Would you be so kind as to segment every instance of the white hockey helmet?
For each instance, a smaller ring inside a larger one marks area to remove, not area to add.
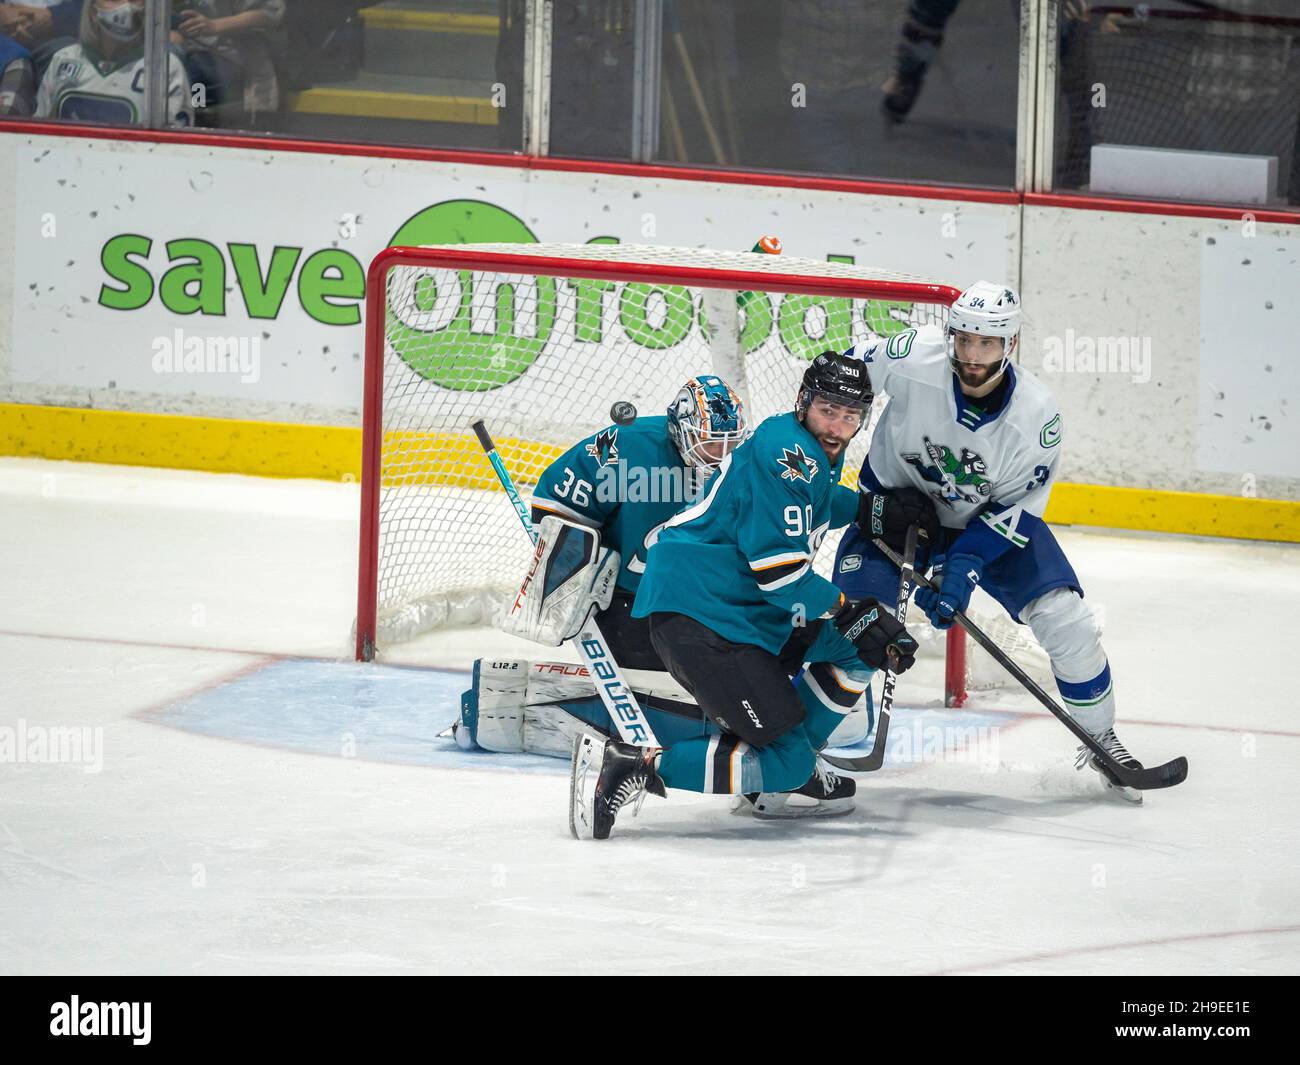
[[[1002,373],[1007,367],[1014,342],[1021,329],[1020,300],[1018,294],[1006,285],[985,281],[978,281],[963,292],[950,308],[946,335],[949,360],[956,367],[955,338],[957,331],[1002,338],[1003,358],[994,375]]]

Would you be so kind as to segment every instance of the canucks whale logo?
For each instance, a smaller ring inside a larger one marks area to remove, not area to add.
[[[963,446],[959,457],[945,444],[932,442],[927,435],[924,439],[925,456],[915,453],[901,455],[902,459],[916,469],[926,481],[939,487],[941,501],[950,507],[957,502],[979,503],[987,500],[991,492],[991,483],[987,478],[987,464],[981,456]]]

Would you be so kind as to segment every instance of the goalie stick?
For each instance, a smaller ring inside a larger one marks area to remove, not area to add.
[[[651,726],[631,689],[627,684],[607,643],[595,621],[593,612],[573,640],[589,671],[600,698],[624,741],[641,747],[661,747]],[[527,507],[520,496],[482,420],[478,418],[471,426],[530,539],[536,544],[538,535],[532,524]]]
[[[960,610],[953,617],[970,635],[1032,695],[1073,733],[1104,764],[1106,768],[1122,785],[1139,790],[1149,790],[1172,787],[1184,781],[1188,771],[1187,757],[1180,756],[1160,766],[1138,769],[1123,765],[1101,747],[1093,737],[1087,732],[1005,652]],[[879,538],[872,541],[897,566],[902,567],[906,562]],[[919,574],[916,581],[938,591],[938,582]]]
[[[891,664],[885,672],[875,739],[870,754],[860,758],[834,756],[822,753],[821,758],[836,768],[847,771],[868,772],[879,770],[883,765],[896,678],[891,655]],[[899,624],[905,626],[909,602],[915,577],[914,565],[918,538],[918,527],[914,525],[908,528],[905,539],[904,555],[900,562],[900,580],[896,610],[896,618]]]

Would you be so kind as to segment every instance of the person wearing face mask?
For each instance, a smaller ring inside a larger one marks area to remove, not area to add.
[[[78,42],[55,52],[38,89],[35,116],[123,126],[143,124],[145,107],[144,22],[145,0],[87,0],[82,10]],[[181,61],[169,54],[168,73],[167,120],[174,126],[193,126],[193,117],[188,80]]]

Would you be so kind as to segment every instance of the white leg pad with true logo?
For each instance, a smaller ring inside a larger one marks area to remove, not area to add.
[[[462,708],[462,719],[458,727],[458,740],[465,745],[461,735],[466,729],[476,746],[495,752],[542,754],[570,758],[574,738],[585,730],[592,731],[591,724],[565,710],[561,703],[566,700],[587,700],[597,697],[586,665],[560,662],[483,659],[478,664],[478,687],[465,695],[476,702],[476,717]],[[639,698],[657,697],[681,703],[693,703],[693,699],[668,673],[655,671],[625,670],[625,678]]]

